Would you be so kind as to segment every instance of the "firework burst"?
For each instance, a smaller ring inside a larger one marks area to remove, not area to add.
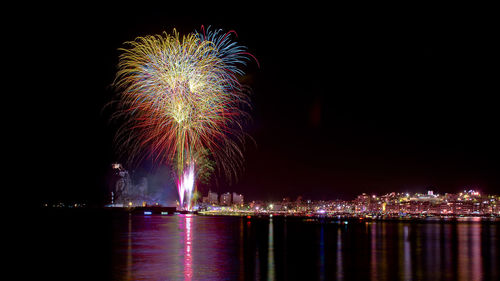
[[[219,171],[223,171],[230,181],[241,168],[243,157],[241,149],[245,136],[242,125],[249,117],[245,109],[249,107],[248,89],[239,83],[237,76],[245,74],[241,69],[252,56],[245,48],[231,40],[237,34],[233,31],[224,33],[220,30],[205,30],[202,25],[201,33],[195,32],[181,37],[175,28],[172,34],[155,35],[137,38],[133,41],[124,43],[126,47],[119,49],[122,53],[119,58],[118,70],[114,84],[119,93],[119,109],[116,116],[124,117],[125,121],[117,133],[116,141],[121,151],[126,151],[130,161],[135,162],[147,158],[153,159],[158,163],[169,163],[176,172],[180,203],[184,206],[184,198],[191,198],[195,180],[196,162],[201,161],[200,157],[211,157]]]

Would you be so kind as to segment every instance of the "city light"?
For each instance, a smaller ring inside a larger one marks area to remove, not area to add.
[[[299,200],[295,201],[285,200],[270,202],[255,201],[245,204],[241,201],[235,202],[231,201],[230,192],[227,199],[209,202],[208,197],[204,197],[204,202],[198,206],[199,212],[209,214],[250,216],[262,214],[262,215],[313,216],[339,217],[372,218],[406,218],[410,219],[437,216],[453,217],[458,216],[496,216],[500,214],[500,196],[492,195],[486,195],[474,190],[470,190],[465,193],[449,194],[451,193],[440,194],[433,191],[428,191],[424,193],[397,193],[393,192],[382,195],[372,194],[368,195],[364,193],[351,200],[331,200],[327,201]]]

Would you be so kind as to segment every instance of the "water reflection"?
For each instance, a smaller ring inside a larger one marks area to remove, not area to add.
[[[187,280],[191,280],[193,274],[192,267],[192,215],[188,214],[189,215],[185,215],[184,222],[184,279]]]
[[[471,252],[472,272],[472,278],[478,280],[483,279],[482,265],[481,244],[481,225],[479,224],[474,224],[474,227],[472,227],[471,232],[471,246],[472,254]]]
[[[458,265],[459,271],[458,280],[482,280],[483,276],[482,270],[481,247],[481,224],[460,224],[457,226],[458,230]]]
[[[273,221],[272,216],[269,220],[268,241],[268,269],[267,280],[275,280],[275,270],[274,251],[274,244],[273,225]]]
[[[165,280],[284,280],[288,279],[309,280],[379,280],[383,279],[400,280],[498,280],[499,245],[497,236],[499,224],[485,224],[480,222],[428,223],[386,222],[352,222],[345,224],[322,222],[306,222],[297,219],[261,218],[207,217],[186,215],[172,216],[128,216],[123,219],[120,238],[115,245],[114,280],[135,280],[142,279]]]
[[[320,229],[319,256],[319,280],[325,280],[325,252],[324,225],[322,224]]]
[[[488,241],[489,243],[487,249],[486,247],[486,252],[489,248],[490,252],[490,254],[489,259],[485,260],[490,262],[489,267],[491,270],[492,279],[496,278],[498,279],[500,278],[500,274],[498,273],[499,269],[498,264],[500,262],[498,257],[499,253],[499,249],[494,245],[499,245],[498,230],[499,229],[492,228],[488,228],[488,231],[485,233],[488,235],[487,238],[489,237]]]
[[[126,276],[126,280],[132,280],[132,218],[130,213],[128,216],[128,224],[127,243],[127,252],[126,269],[127,267]]]
[[[430,224],[427,229],[427,233],[425,239],[425,251],[428,255],[428,258],[424,260],[426,261],[425,267],[434,272],[438,272],[441,267],[440,244],[441,246],[440,235],[439,236],[440,231],[440,224]]]
[[[239,270],[240,274],[239,276],[239,280],[244,280],[244,273],[243,275],[245,262],[244,255],[244,236],[245,232],[243,219],[240,219],[239,234]]]
[[[337,267],[336,274],[336,279],[339,280],[343,280],[343,273],[342,258],[343,260],[342,253],[342,233],[341,228],[338,228],[337,231],[337,251],[336,260],[337,258],[336,265],[336,269]]]
[[[377,270],[377,260],[378,262],[377,253],[377,244],[378,246],[377,240],[377,236],[376,223],[372,223],[370,235],[371,235],[371,262],[370,260],[371,266],[371,274],[372,280],[377,280],[378,275]]]
[[[403,235],[402,239],[404,247],[403,248],[403,257],[404,255],[403,262],[403,280],[410,280],[411,278],[411,271],[412,273],[411,264],[411,251],[409,237],[409,227],[410,226],[407,225],[403,226]]]
[[[259,261],[260,261],[259,252],[258,248],[256,249],[255,260],[255,276],[254,280],[261,280],[260,276],[261,276],[260,272],[260,268]]]
[[[469,255],[468,234],[468,227],[458,226],[459,229],[458,234],[458,274],[458,280],[466,280],[469,276],[469,264],[468,266]]]

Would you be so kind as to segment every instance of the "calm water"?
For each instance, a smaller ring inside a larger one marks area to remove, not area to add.
[[[39,238],[36,263],[40,278],[67,280],[81,279],[94,280],[424,280],[499,280],[500,250],[499,236],[500,224],[474,221],[458,222],[367,222],[353,221],[345,222],[319,221],[291,218],[210,217],[190,215],[148,216],[121,214],[99,211],[74,212],[59,211],[42,214],[39,226],[33,229],[33,236]]]

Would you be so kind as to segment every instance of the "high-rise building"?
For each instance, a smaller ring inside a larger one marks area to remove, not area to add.
[[[238,194],[234,192],[233,191],[232,199],[232,203],[236,205],[243,205],[244,201],[243,195],[242,194]]]
[[[221,195],[220,203],[221,205],[230,206],[231,204],[231,193],[229,192],[227,192]]]
[[[217,205],[219,204],[218,195],[217,193],[213,192],[212,193],[209,189],[208,196],[208,201],[210,204]]]

